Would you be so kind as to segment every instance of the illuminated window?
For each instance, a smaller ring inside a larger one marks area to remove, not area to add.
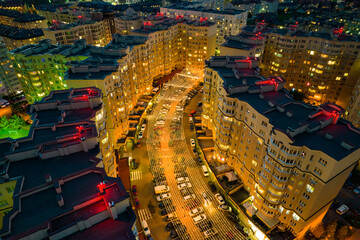
[[[313,193],[314,189],[311,185],[307,184],[306,189],[308,192]]]
[[[296,213],[292,213],[294,214],[292,215],[294,220],[299,221],[300,218]]]
[[[341,77],[336,77],[337,82],[339,80],[341,80]]]
[[[328,61],[328,65],[334,65],[335,63],[335,61]]]
[[[309,53],[310,55],[314,55],[316,53],[314,51],[310,51]]]
[[[348,73],[344,73],[344,76],[348,76]]]

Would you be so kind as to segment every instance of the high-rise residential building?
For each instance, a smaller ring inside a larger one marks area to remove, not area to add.
[[[44,36],[42,29],[25,29],[17,28],[12,26],[1,24],[0,25],[0,36],[4,39],[6,46],[8,50],[12,50],[21,47],[25,45],[38,43],[42,38],[43,40],[43,34]]]
[[[4,40],[0,37],[0,96],[6,95],[17,94],[21,93],[22,89],[12,65],[9,58],[6,53],[8,51],[5,44]]]
[[[2,24],[12,26],[17,28],[26,29],[32,29],[43,28],[47,27],[47,22],[44,17],[40,16],[36,14],[27,13],[23,13],[15,10],[4,9],[0,9],[0,24]]]
[[[78,16],[82,15],[83,13],[79,11],[77,10],[79,9],[74,9],[68,8],[71,6],[67,4],[66,4],[59,6],[57,6],[53,4],[41,4],[43,5],[36,6],[36,10],[39,15],[44,17],[48,20],[46,21],[52,22],[53,20],[65,23],[73,23],[79,20]]]
[[[296,30],[297,25],[291,25],[289,29],[274,29],[271,33],[267,34],[262,62],[261,73],[265,76],[281,75],[288,80],[285,87],[303,92],[306,96],[309,103],[316,104],[321,104],[327,102],[332,102],[344,108],[347,104],[358,77],[357,75],[352,73],[357,68],[358,62],[354,62],[360,55],[360,44],[359,39],[353,36],[342,35],[342,29],[335,30],[331,33],[309,32],[300,31]]]
[[[102,115],[106,120],[106,124],[100,132],[99,139],[104,167],[110,176],[116,176],[117,163],[115,157],[115,149],[119,149],[124,143],[129,130],[129,115],[134,108],[140,96],[151,93],[153,80],[169,74],[176,69],[185,69],[194,74],[202,76],[204,67],[204,61],[214,54],[216,28],[214,24],[191,21],[177,20],[167,20],[159,24],[152,26],[150,22],[142,28],[134,32],[140,36],[127,35],[123,36],[115,34],[113,40],[104,48],[93,48],[93,55],[82,61],[69,63],[69,69],[66,80],[69,87],[77,87],[96,86],[102,89],[104,106]]]
[[[45,39],[36,44],[27,45],[8,52],[8,55],[27,99],[31,103],[40,100],[52,91],[55,90],[67,89],[68,87],[64,79],[65,73],[67,69],[65,64],[69,61],[85,59],[89,53],[91,46],[87,46],[84,40],[80,40],[72,45],[52,45],[50,39]]]
[[[141,27],[144,21],[144,18],[140,17],[138,13],[131,8],[129,8],[123,13],[125,14],[115,17],[114,21],[115,23],[115,27],[116,33],[119,33],[123,35],[128,35],[132,31]]]
[[[108,44],[111,40],[111,34],[110,27],[107,22],[103,21],[95,21],[90,19],[80,18],[77,22],[68,24],[61,23],[54,20],[52,26],[43,30],[45,39],[50,39],[53,44],[59,44],[57,45],[66,44],[73,44],[77,40],[82,39],[86,40],[86,43],[92,45],[96,46],[103,47]]]
[[[203,77],[204,61],[214,55],[216,43],[216,26],[214,23],[204,19],[200,20],[187,20],[180,16],[176,17],[178,18],[172,19],[165,18],[163,21],[154,22],[150,21],[144,22],[143,27],[132,32],[134,34],[148,37],[151,44],[151,52],[157,57],[153,57],[152,62],[154,64],[154,68],[158,68],[166,74],[170,73],[172,68],[184,68],[190,73]],[[150,71],[156,72],[160,70],[150,68]]]
[[[30,106],[30,112],[34,121],[28,137],[14,140],[8,138],[0,140],[0,165],[2,170],[0,177],[0,199],[1,207],[7,207],[6,211],[0,208],[2,223],[0,233],[1,238],[8,239],[61,239],[65,238],[78,239],[94,238],[99,239],[125,239],[134,240],[139,238],[135,223],[136,217],[129,200],[129,195],[120,179],[107,176],[102,166],[101,161],[97,156],[99,152],[97,138],[98,134],[97,129],[99,111],[102,103],[100,89],[94,88],[89,88],[54,91],[40,101]]]
[[[213,131],[215,147],[214,161],[228,165],[236,172],[245,188],[251,194],[250,201],[243,204],[249,217],[256,215],[266,227],[270,229],[278,225],[287,229],[300,238],[311,228],[315,228],[319,224],[359,159],[360,153],[360,130],[355,128],[352,124],[339,116],[344,112],[342,108],[330,102],[317,107],[293,100],[288,91],[284,89],[285,83],[283,77],[264,77],[259,74],[258,62],[256,58],[220,56],[209,60],[205,69],[202,122],[204,126]],[[254,231],[255,235],[262,239],[266,231],[262,233],[260,228],[250,224]]]
[[[279,1],[277,0],[234,0],[230,3],[234,6],[242,10],[246,10],[255,15],[263,13],[277,13],[279,5]]]
[[[354,124],[356,127],[360,128],[360,76],[359,79],[356,84],[351,95],[350,100],[347,107],[345,112],[344,117]],[[356,60],[359,61],[360,61],[360,60]]]
[[[247,26],[243,28],[240,34],[237,35],[225,36],[226,42],[220,46],[220,55],[223,56],[230,55],[243,56],[256,57],[261,58],[264,50],[265,42],[267,33],[271,32],[272,28],[265,27],[266,23],[262,22],[258,22],[256,26]]]
[[[65,45],[51,45],[50,40],[44,40],[38,44],[26,46],[8,53],[12,61],[26,96],[30,102],[37,101],[54,89],[63,89],[71,87],[89,87],[96,86],[102,89],[104,101],[103,116],[106,120],[106,126],[99,131],[101,136],[100,143],[105,169],[110,176],[116,176],[117,165],[114,149],[118,149],[125,143],[120,139],[125,139],[129,129],[129,113],[135,106],[138,99],[142,95],[151,93],[153,80],[160,78],[176,69],[185,69],[189,72],[200,77],[203,77],[204,61],[214,55],[216,36],[216,24],[206,21],[192,21],[180,18],[176,19],[166,19],[156,24],[149,22],[144,23],[143,27],[133,32],[136,36],[129,36],[114,35],[114,39],[105,47],[87,46],[84,40],[78,40],[73,46]],[[68,70],[66,78],[64,73]]]
[[[165,7],[160,8],[161,13],[163,13],[165,17],[184,17],[185,19],[196,20],[208,20],[216,23],[217,27],[216,40],[216,48],[218,48],[221,44],[225,42],[224,36],[226,36],[239,34],[242,28],[246,26],[248,11],[230,9],[226,10],[215,10],[209,9],[199,5],[199,3],[195,4],[191,3],[182,3],[180,4],[172,5]]]

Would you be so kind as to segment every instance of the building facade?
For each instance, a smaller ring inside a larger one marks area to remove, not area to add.
[[[351,95],[351,97],[345,112],[344,117],[354,124],[356,127],[360,128],[360,77],[355,86]],[[360,72],[360,69],[357,70]]]
[[[22,29],[14,27],[8,25],[0,24],[0,37],[2,37],[5,43],[7,48],[9,51],[29,44],[35,44],[39,42],[39,41],[43,39],[43,31],[40,29]]]
[[[22,92],[22,89],[12,65],[9,58],[6,53],[8,51],[5,44],[4,40],[0,37],[0,96],[15,94],[18,94]]]
[[[345,108],[349,100],[352,91],[357,79],[356,74],[351,73],[358,67],[355,60],[360,56],[360,43],[356,37],[341,35],[341,29],[335,30],[331,34],[314,32],[310,33],[296,30],[296,24],[287,29],[280,29],[274,30],[267,35],[262,62],[261,73],[265,76],[270,76],[280,74],[287,79],[286,88],[300,91],[305,94],[309,103],[314,104],[321,104],[327,102],[332,102]]]
[[[339,116],[344,112],[339,106],[330,103],[315,107],[293,100],[284,88],[285,84],[284,79],[280,77],[273,77],[265,78],[259,74],[257,58],[235,57],[221,57],[212,57],[205,69],[202,124],[213,131],[215,147],[214,160],[230,166],[241,179],[244,186],[252,197],[246,209],[253,213],[270,229],[281,225],[286,228],[299,238],[310,228],[317,226],[321,221],[353,168],[359,159],[360,149],[360,131]]]
[[[111,40],[111,34],[110,27],[106,21],[95,21],[88,19],[79,19],[77,22],[69,24],[65,24],[57,21],[53,21],[53,26],[49,28],[43,30],[45,39],[51,39],[52,44],[56,44],[60,45],[65,44],[73,44],[77,40],[82,39],[86,40],[86,43],[92,45],[102,47],[106,46]]]
[[[166,17],[170,17],[174,18],[178,16],[182,16],[186,19],[195,20],[200,20],[205,19],[216,23],[217,28],[216,39],[216,48],[218,48],[221,44],[225,42],[224,36],[226,36],[239,34],[242,28],[246,26],[246,22],[248,13],[247,11],[237,10],[226,10],[222,11],[218,10],[213,10],[198,6],[197,7],[193,7],[183,4],[184,5],[178,4],[180,5],[172,5],[165,7],[161,7],[160,10]]]
[[[138,36],[130,35],[123,36],[114,34],[114,39],[104,48],[93,49],[94,57],[82,61],[70,63],[66,80],[69,87],[77,87],[96,86],[102,89],[104,106],[102,116],[106,123],[101,129],[99,142],[105,169],[110,176],[116,176],[117,162],[114,154],[123,144],[129,129],[129,116],[140,97],[151,93],[153,80],[157,79],[169,74],[176,69],[185,69],[194,74],[202,76],[204,67],[204,61],[214,54],[216,27],[210,23],[198,25],[194,22],[189,22],[181,20],[181,22],[168,22],[153,26],[147,26],[135,32]],[[96,60],[99,57],[101,61]]]
[[[26,29],[35,29],[39,28],[41,29],[47,27],[47,22],[45,18],[36,14],[27,13],[23,13],[19,11],[6,9],[0,9],[0,24],[2,24],[12,26],[17,28]]]
[[[85,41],[81,40],[72,45],[66,45],[60,46],[52,45],[50,39],[45,39],[36,44],[27,45],[8,52],[8,57],[10,58],[13,68],[16,73],[21,86],[29,103],[41,100],[45,96],[54,90],[68,89],[68,87],[64,78],[67,69],[65,64],[69,61],[85,59],[91,47],[86,45]]]

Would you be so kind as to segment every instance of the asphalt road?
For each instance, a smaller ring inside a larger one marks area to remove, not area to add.
[[[208,239],[228,239],[227,234],[231,233],[235,237],[232,239],[246,239],[235,227],[233,223],[227,219],[224,213],[217,209],[218,203],[214,195],[210,190],[208,186],[208,179],[204,177],[200,166],[196,161],[190,143],[190,137],[195,137],[195,132],[189,130],[188,117],[184,117],[183,104],[181,101],[184,97],[197,82],[199,80],[178,74],[169,82],[167,82],[157,98],[157,102],[154,107],[151,115],[148,115],[147,122],[147,126],[144,135],[146,146],[142,146],[133,152],[133,157],[140,159],[140,165],[138,169],[131,171],[130,176],[132,183],[138,186],[138,197],[140,204],[138,211],[138,215],[140,220],[147,220],[154,239],[169,239],[169,233],[164,229],[166,222],[159,213],[160,209],[156,200],[154,192],[153,176],[159,176],[159,178],[155,178],[155,184],[161,185],[162,178],[167,180],[164,183],[170,187],[171,202],[167,201],[163,201],[165,208],[168,212],[175,211],[179,222],[175,224],[175,229],[179,239],[205,239],[203,231],[211,229],[218,233]],[[188,211],[197,207],[203,207],[206,219],[195,225]],[[178,188],[178,184],[176,180],[179,174],[189,177],[191,187],[185,187],[186,191],[182,193]],[[209,200],[209,204],[205,204],[203,193],[206,193]],[[155,207],[155,211],[151,212],[149,208],[149,202]],[[189,195],[193,198],[189,200],[183,199],[185,195]],[[207,224],[209,219],[212,223],[211,225]],[[150,167],[151,164],[151,173],[149,173]]]

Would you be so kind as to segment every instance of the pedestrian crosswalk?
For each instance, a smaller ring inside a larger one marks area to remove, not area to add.
[[[142,179],[142,172],[140,171],[133,171],[132,173],[131,171],[130,179],[131,181],[140,180]]]
[[[138,214],[140,219],[140,222],[152,218],[152,216],[150,210],[147,208],[143,209],[138,210]]]

